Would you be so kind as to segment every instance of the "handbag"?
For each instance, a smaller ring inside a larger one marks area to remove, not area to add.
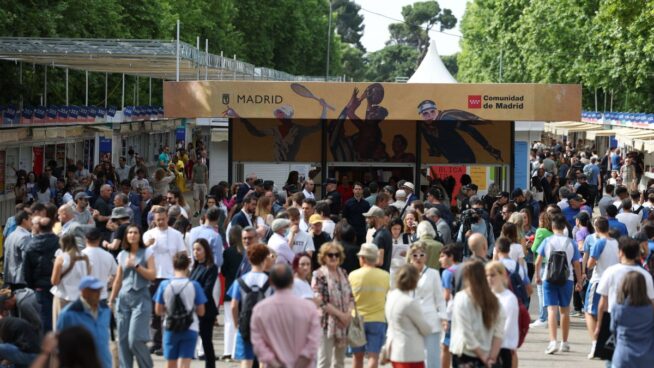
[[[365,333],[364,324],[364,320],[362,316],[358,312],[358,311],[355,305],[355,315],[352,319],[349,326],[348,331],[348,342],[351,347],[360,347],[366,345],[367,341]]]
[[[611,360],[615,349],[616,342],[615,338],[615,334],[610,332],[611,316],[609,312],[604,312],[602,318],[602,322],[600,328],[594,353],[594,357],[599,358],[603,360]]]

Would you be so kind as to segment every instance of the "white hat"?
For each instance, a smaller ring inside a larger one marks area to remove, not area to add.
[[[378,248],[375,244],[369,243],[365,243],[361,245],[360,250],[357,254],[357,256],[359,256],[371,261],[377,260],[378,256]]]
[[[290,226],[291,222],[290,220],[282,218],[281,218],[273,220],[271,226],[272,232],[276,232],[281,229]]]
[[[413,183],[406,181],[403,185],[404,188],[407,188],[411,190],[411,191],[415,191],[415,188]]]

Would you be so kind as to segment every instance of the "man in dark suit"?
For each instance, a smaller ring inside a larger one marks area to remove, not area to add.
[[[246,195],[243,199],[243,205],[241,211],[234,215],[231,222],[231,226],[239,225],[243,228],[250,226],[256,227],[256,224],[253,220],[253,216],[255,212],[257,204],[257,198],[254,192]]]

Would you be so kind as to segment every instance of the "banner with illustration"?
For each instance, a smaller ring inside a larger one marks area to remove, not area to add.
[[[360,83],[291,82],[244,81],[185,81],[185,82],[164,82],[164,115],[168,118],[205,118],[223,116],[230,108],[246,119],[268,119],[276,109],[287,108],[293,110],[293,119],[312,120],[320,118],[324,107],[326,119],[339,119],[347,108],[349,113],[363,103],[366,109],[365,115],[383,113],[385,121],[415,121],[424,119],[420,106],[427,103],[434,108],[434,119],[464,121],[474,120],[523,121],[579,121],[581,114],[581,85],[543,84],[436,84]]]

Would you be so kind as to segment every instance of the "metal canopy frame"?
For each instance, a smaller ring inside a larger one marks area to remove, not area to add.
[[[28,63],[93,72],[124,74],[168,80],[176,80],[177,41],[126,39],[34,38],[24,37],[0,37],[0,60],[4,60]],[[179,80],[213,79],[248,80],[306,80],[317,78],[297,76],[269,68],[258,68],[246,62],[205,52],[185,42],[179,42]]]

